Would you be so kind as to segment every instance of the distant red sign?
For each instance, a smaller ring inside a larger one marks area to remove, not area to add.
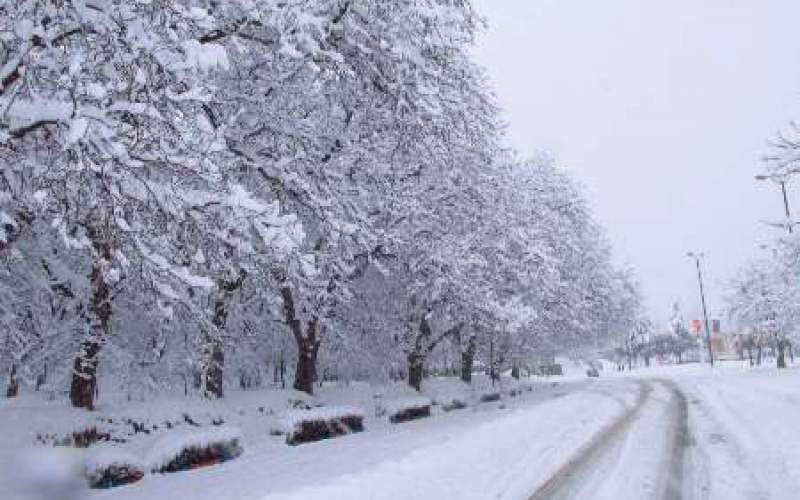
[[[691,329],[694,334],[698,334],[701,332],[702,326],[701,320],[696,319],[691,321]]]

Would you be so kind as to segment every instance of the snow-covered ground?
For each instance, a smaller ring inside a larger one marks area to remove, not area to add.
[[[502,401],[478,404],[479,396],[450,381],[429,382],[426,396],[444,401],[460,390],[470,407],[446,413],[437,408],[431,418],[394,425],[374,413],[373,408],[410,395],[400,388],[388,388],[376,399],[375,390],[330,388],[315,401],[357,406],[366,409],[366,432],[299,446],[287,446],[280,436],[270,436],[269,416],[260,421],[236,416],[266,397],[265,393],[234,394],[219,413],[243,429],[245,452],[240,458],[216,466],[173,474],[154,474],[133,485],[88,493],[89,498],[114,500],[175,499],[223,500],[366,499],[606,499],[681,498],[725,499],[797,499],[800,488],[800,369],[793,367],[779,372],[771,368],[752,369],[731,361],[711,370],[706,364],[645,368],[628,373],[603,372],[600,379],[588,379],[574,372],[562,378],[533,379],[533,390],[511,399],[505,386]],[[11,416],[35,415],[45,421],[48,415],[34,412],[34,403],[0,406],[0,424],[5,429],[26,427]],[[19,453],[24,437],[22,431],[13,436],[5,435],[0,458],[10,460]],[[150,444],[149,438],[125,447],[142,455]]]

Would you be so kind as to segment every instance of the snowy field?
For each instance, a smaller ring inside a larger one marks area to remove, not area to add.
[[[748,499],[794,499],[800,489],[800,451],[797,415],[800,411],[800,370],[794,367],[778,372],[771,368],[750,369],[734,361],[713,369],[701,364],[643,369],[623,374],[604,372],[599,380],[575,375],[504,384],[501,401],[480,403],[480,395],[492,389],[482,381],[474,392],[448,380],[430,381],[423,390],[429,398],[442,401],[455,397],[467,400],[468,408],[444,413],[438,404],[430,418],[392,425],[374,409],[411,396],[400,387],[385,388],[377,395],[366,387],[325,388],[315,402],[323,404],[348,404],[366,409],[365,432],[298,446],[286,446],[283,436],[269,434],[281,421],[280,413],[248,419],[248,408],[259,414],[257,403],[275,408],[288,392],[254,392],[234,394],[219,409],[199,401],[181,410],[223,419],[240,427],[245,451],[239,458],[214,466],[172,474],[151,474],[133,485],[81,493],[86,498],[116,500],[172,499],[225,500],[336,499],[642,499],[649,498]],[[0,456],[4,462],[3,498],[32,498],[14,487],[24,475],[22,455],[32,429],[42,429],[56,416],[63,422],[68,409],[24,399],[0,406],[0,424],[5,431]],[[143,422],[163,419],[177,408],[162,404],[99,409],[98,413],[130,413],[138,407]],[[159,432],[132,438],[122,447],[136,456],[146,457]],[[510,397],[514,388],[522,389],[521,395]],[[76,425],[83,416],[71,414]]]

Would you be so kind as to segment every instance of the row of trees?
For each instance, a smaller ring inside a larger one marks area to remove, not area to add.
[[[760,364],[762,351],[765,347],[775,351],[777,368],[785,368],[787,353],[798,338],[798,321],[800,317],[800,240],[795,232],[791,232],[794,222],[788,219],[775,226],[790,230],[788,235],[777,238],[774,243],[763,248],[769,252],[767,256],[748,262],[740,271],[729,287],[727,299],[729,313],[741,329],[739,347],[740,351],[747,351],[752,364],[754,348],[757,352],[757,359]],[[770,152],[764,156],[765,177],[786,184],[800,172],[800,126],[792,123],[770,143]]]
[[[760,365],[763,348],[774,350],[777,368],[785,368],[787,355],[798,336],[797,324],[800,319],[800,258],[800,241],[793,237],[779,240],[773,249],[770,258],[757,259],[747,263],[730,285],[727,298],[729,310],[741,330],[737,347],[742,355],[746,352],[752,364],[754,349],[756,352],[756,360]]]
[[[8,374],[7,394],[16,395],[20,386],[67,388],[73,406],[93,409],[100,379],[127,392],[182,387],[219,398],[230,383],[248,387],[293,371],[295,389],[311,393],[323,378],[404,377],[419,390],[428,358],[445,347],[459,351],[462,377],[468,381],[476,358],[495,376],[540,349],[599,343],[629,325],[638,312],[630,275],[613,270],[606,241],[574,182],[545,156],[523,161],[500,147],[502,125],[481,69],[470,60],[469,50],[482,23],[468,0],[290,0],[53,2],[49,0],[11,0],[0,7],[0,359]]]
[[[657,332],[654,325],[647,318],[641,317],[631,325],[622,337],[618,346],[614,350],[612,355],[621,370],[626,364],[629,370],[641,359],[646,366],[650,366],[652,358],[657,359],[662,362],[670,361],[679,364],[688,361],[687,357],[698,350],[699,344],[698,339],[690,333],[680,309],[679,303],[675,302],[666,332]]]

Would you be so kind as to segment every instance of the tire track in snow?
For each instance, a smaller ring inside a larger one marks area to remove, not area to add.
[[[548,444],[543,448],[534,446],[502,475],[497,478],[496,484],[505,485],[485,498],[506,499],[519,498],[520,492],[524,495],[527,491],[526,486],[530,486],[530,482],[531,464],[536,463],[541,456],[559,452],[564,447],[570,447],[550,434]],[[552,399],[563,397],[580,397],[580,395],[598,395],[606,399],[616,402],[619,406],[619,415],[611,415],[609,419],[613,422],[622,417],[629,407],[634,406],[640,397],[641,382],[628,380],[624,384],[625,390],[621,391],[619,386],[623,385],[618,381],[612,386],[592,381],[578,387],[569,392],[557,392],[552,395]],[[568,433],[576,431],[576,427],[570,430],[571,425],[585,426],[590,424],[583,419],[570,420],[569,426],[561,427],[559,431],[564,430]],[[573,446],[577,450],[584,445],[579,441]],[[592,434],[588,434],[587,439],[591,438]]]
[[[568,462],[535,491],[529,500],[548,500],[562,497],[566,493],[568,498],[569,491],[575,484],[578,478],[585,469],[597,461],[609,445],[628,428],[644,404],[652,389],[649,384],[639,382],[639,393],[635,404],[631,407],[616,421],[603,429]]]
[[[591,488],[593,493],[597,493],[596,487],[604,486],[606,481],[614,481],[619,472],[620,462],[624,457],[627,435],[636,429],[644,411],[648,409],[652,413],[664,405],[666,411],[658,411],[658,427],[665,431],[665,445],[655,450],[661,455],[649,458],[655,459],[650,472],[641,485],[626,484],[630,487],[641,486],[655,498],[667,500],[677,500],[685,497],[685,477],[687,448],[689,444],[688,417],[688,404],[685,396],[673,383],[662,380],[640,382],[640,392],[636,402],[616,421],[602,430],[591,440],[568,462],[535,491],[530,500],[572,499]],[[653,394],[656,383],[667,393],[667,399]],[[636,490],[620,498],[642,498],[642,491]],[[667,420],[662,425],[661,414]]]
[[[658,380],[672,392],[672,400],[671,404],[675,406],[676,417],[673,421],[674,425],[670,426],[670,446],[669,469],[664,497],[665,500],[679,500],[686,497],[688,491],[687,468],[688,451],[691,444],[689,428],[689,414],[687,397],[674,382],[663,380]]]

